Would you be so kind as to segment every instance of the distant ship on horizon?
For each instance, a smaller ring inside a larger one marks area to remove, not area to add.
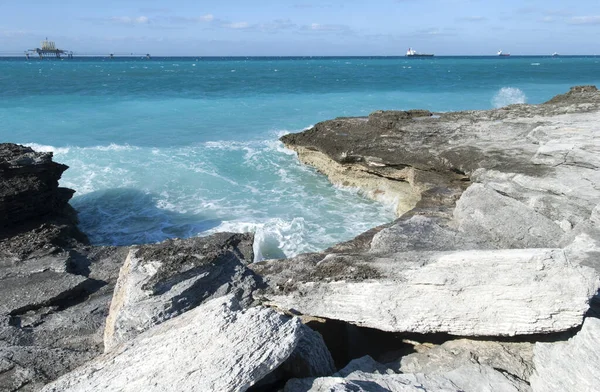
[[[497,53],[498,56],[502,57],[506,57],[510,56],[510,53],[505,53],[501,50],[500,49]]]
[[[435,54],[431,54],[417,53],[414,49],[410,48],[409,48],[406,53],[406,56],[409,57],[433,57],[434,55]]]
[[[557,52],[554,52],[552,55],[552,57],[558,57],[561,55]]]

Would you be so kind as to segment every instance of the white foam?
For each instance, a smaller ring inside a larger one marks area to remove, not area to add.
[[[493,107],[498,108],[504,107],[513,104],[519,104],[526,103],[527,98],[523,91],[517,88],[511,87],[502,87],[496,94],[492,99],[492,103]]]
[[[83,149],[102,151],[128,151],[137,150],[140,148],[139,147],[127,145],[120,145],[112,143],[110,145],[106,146],[102,146],[84,147]]]
[[[263,222],[231,221],[224,221],[219,226],[202,234],[207,235],[219,232],[254,232],[254,241],[253,245],[255,262],[267,259],[291,257],[304,252],[316,251],[317,249],[308,245],[306,239],[308,231],[304,218],[300,217],[296,217],[288,221],[280,218],[269,219]]]
[[[26,143],[25,146],[29,147],[38,152],[51,152],[55,154],[55,155],[68,153],[70,149],[69,147],[58,147],[47,145],[43,145],[35,143]]]

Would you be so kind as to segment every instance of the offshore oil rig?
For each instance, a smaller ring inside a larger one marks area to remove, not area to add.
[[[31,56],[37,56],[41,59],[48,58],[53,58],[60,59],[64,57],[69,58],[74,58],[74,52],[57,48],[54,41],[49,41],[47,37],[41,43],[40,48],[30,49],[25,51],[25,56],[28,61]],[[136,53],[121,53],[117,54],[111,53],[108,56],[111,60],[117,56],[122,57],[128,57],[141,56],[146,59],[151,59],[151,55],[148,53],[144,55]],[[81,53],[77,53],[77,56],[96,57],[102,57],[106,55],[101,54]]]
[[[28,60],[31,55],[37,54],[41,60],[45,57],[51,57],[60,58],[64,55],[68,58],[73,58],[73,52],[56,48],[55,41],[49,41],[46,36],[45,40],[41,41],[41,48],[30,49],[25,51],[25,55]]]

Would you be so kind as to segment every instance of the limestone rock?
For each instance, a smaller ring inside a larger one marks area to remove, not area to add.
[[[382,391],[399,392],[421,392],[425,391],[436,392],[529,392],[530,388],[526,383],[508,377],[488,366],[474,365],[466,365],[462,367],[443,374],[384,374],[355,371],[344,376],[309,379],[293,379],[286,384],[284,392],[327,392],[331,391],[364,392]]]
[[[597,391],[600,384],[600,353],[598,349],[600,342],[600,319],[592,318],[586,318],[581,331],[572,338],[565,342],[547,343],[536,343],[534,350],[534,357],[535,371],[531,378],[531,384],[533,392],[558,391],[570,392]]]
[[[533,344],[527,342],[515,343],[459,339],[449,341],[425,351],[408,355],[401,359],[399,370],[404,373],[442,374],[466,365],[476,364],[484,365],[509,374],[524,381],[528,382],[533,369]]]
[[[211,300],[179,316],[158,325],[48,385],[41,391],[46,392],[62,392],[110,390],[129,391],[244,391],[282,364],[292,353],[303,335],[300,319],[283,316],[273,310],[258,306],[241,311],[239,302],[231,295]]]
[[[495,191],[480,184],[472,184],[463,194],[456,206],[454,216],[458,224],[458,228],[462,235],[473,240],[481,238],[501,248],[548,248],[557,247],[564,231],[554,222],[518,201],[502,195]]]
[[[251,248],[254,237],[250,234],[219,233],[211,236],[194,238],[183,240],[168,240],[160,244],[137,247],[130,251],[120,273],[113,297],[104,337],[105,351],[109,351],[117,345],[132,338],[151,327],[183,313],[199,305],[204,301],[234,292],[245,303],[250,301],[252,292],[258,284],[254,274],[244,266],[253,260]]]
[[[484,249],[493,248],[495,247],[481,237],[465,235],[456,229],[449,227],[446,221],[419,215],[417,215],[405,220],[399,220],[389,227],[382,230],[373,236],[371,243],[371,252],[384,254],[388,253],[408,251],[444,251],[474,249]]]
[[[520,249],[514,250],[436,252],[404,252],[385,257],[376,257],[332,255],[326,257],[304,272],[280,273],[293,264],[294,260],[263,263],[255,269],[270,277],[269,285],[277,289],[266,295],[272,305],[309,315],[344,321],[385,331],[425,333],[444,332],[461,336],[508,336],[563,331],[580,325],[590,299],[600,287],[598,276],[591,268],[573,265],[566,259],[563,251],[558,249]]]

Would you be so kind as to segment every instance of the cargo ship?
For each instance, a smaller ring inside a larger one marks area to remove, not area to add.
[[[409,48],[406,53],[406,56],[409,57],[433,57],[434,55],[435,54],[431,54],[417,53],[414,49],[410,48]]]
[[[497,53],[498,56],[502,57],[506,57],[510,56],[510,53],[505,53],[501,50],[500,49]]]

